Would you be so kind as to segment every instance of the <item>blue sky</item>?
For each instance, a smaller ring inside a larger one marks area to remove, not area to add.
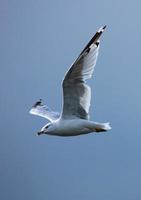
[[[141,27],[140,23],[141,15],[140,11],[141,3],[139,0],[131,1],[114,1],[110,0],[104,1],[82,1],[28,0],[21,1],[17,0],[0,0],[0,25],[1,29],[0,34],[0,65],[1,69],[0,78],[0,89],[1,93],[0,104],[0,119],[1,123],[0,146],[0,199],[7,200],[11,199],[20,200],[26,199],[43,200],[54,200],[58,199],[65,200],[70,200],[74,199],[81,200],[89,200],[93,199],[100,200],[117,200],[121,199],[132,200],[136,200],[141,199],[141,192],[140,188],[141,182],[141,133],[140,129],[141,109],[141,94],[140,90],[141,84],[141,64],[140,59],[141,45]],[[100,26],[107,24],[107,28],[102,37],[99,57],[92,80],[88,81],[92,88],[91,117],[92,120],[104,122],[110,121],[113,127],[112,131],[102,134],[90,134],[77,137],[63,138],[47,136],[36,137],[36,132],[46,123],[45,119],[29,115],[28,112],[32,104],[40,98],[44,99],[46,104],[59,112],[61,108],[62,96],[61,82],[66,71],[85,45]]]

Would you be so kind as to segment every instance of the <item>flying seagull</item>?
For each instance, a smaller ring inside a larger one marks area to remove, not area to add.
[[[83,134],[87,134],[93,132],[100,132],[107,131],[111,129],[109,122],[105,123],[101,123],[95,122],[89,120],[89,110],[91,98],[91,91],[90,87],[86,84],[86,80],[91,78],[93,73],[96,62],[98,56],[99,46],[100,40],[99,39],[106,27],[105,25],[99,29],[86,46],[72,65],[66,74],[62,83],[63,91],[63,107],[61,113],[58,113],[51,110],[45,105],[43,105],[41,99],[34,104],[30,111],[30,114],[37,115],[45,118],[49,121],[38,133],[38,135],[45,134],[60,136],[74,136]]]

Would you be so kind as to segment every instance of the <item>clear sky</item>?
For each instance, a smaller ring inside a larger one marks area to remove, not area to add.
[[[132,200],[141,200],[141,132],[140,128],[141,122],[141,13],[141,2],[138,0],[131,1],[125,0],[112,1],[114,0],[99,1],[89,0],[85,1],[81,0],[72,1],[62,0],[57,1],[53,0],[0,0],[0,94],[0,167],[0,200],[7,200],[11,199],[18,200],[32,199],[37,200],[73,200],[117,200],[121,199]],[[85,45],[100,26],[107,24],[107,28],[101,39],[100,53],[93,78],[89,83],[92,88],[91,119],[96,121],[103,122],[110,121],[112,125],[113,129],[109,132],[102,134],[91,134],[75,137],[66,138],[46,136],[35,137],[36,133],[47,121],[39,117],[35,117],[27,113],[34,102],[40,98],[44,99],[48,106],[60,112],[61,107],[62,97],[61,82],[66,71]]]

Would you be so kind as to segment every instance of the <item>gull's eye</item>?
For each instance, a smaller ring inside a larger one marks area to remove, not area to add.
[[[44,128],[49,129],[47,128],[51,125],[48,125]]]

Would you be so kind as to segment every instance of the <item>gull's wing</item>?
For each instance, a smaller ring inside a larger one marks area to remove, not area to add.
[[[29,112],[31,114],[43,117],[47,119],[51,122],[55,121],[56,120],[60,117],[60,113],[52,111],[45,105],[42,105],[42,103],[41,99],[35,103]]]
[[[96,33],[93,37],[80,54],[67,73],[63,81],[63,105],[62,118],[71,118],[76,117],[84,119],[88,119],[89,115],[89,111],[91,96],[91,90],[89,86],[85,84],[85,80],[91,78],[98,55],[99,47],[99,39],[101,35],[106,27],[107,26],[102,26]]]

